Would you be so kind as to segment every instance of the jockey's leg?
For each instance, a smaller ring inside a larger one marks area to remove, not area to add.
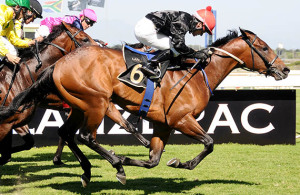
[[[159,63],[170,59],[172,55],[171,54],[171,50],[169,49],[161,51],[159,54],[158,54],[149,60],[149,61],[146,65],[141,67],[141,71],[148,76],[160,77],[159,71],[157,71],[155,70],[159,67]]]

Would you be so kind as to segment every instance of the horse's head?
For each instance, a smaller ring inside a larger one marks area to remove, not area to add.
[[[81,30],[68,24],[63,21],[62,20],[62,24],[65,29],[65,31],[69,38],[72,40],[73,44],[75,44],[76,47],[79,47],[83,45],[97,45],[97,43],[87,34]]]
[[[245,64],[244,64],[248,69],[255,70],[267,76],[272,76],[277,80],[281,80],[287,78],[288,74],[289,74],[290,70],[268,45],[262,40],[253,33],[249,31],[240,28],[240,30],[242,34],[242,38],[247,44],[248,45],[246,50],[244,53],[247,55],[251,55],[251,57],[244,60]]]

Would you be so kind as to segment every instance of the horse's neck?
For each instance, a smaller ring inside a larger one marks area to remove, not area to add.
[[[36,67],[38,63],[36,58],[34,56],[32,59],[28,60],[28,65],[34,78],[37,78],[41,71],[53,64],[65,54],[63,53],[68,54],[53,46],[49,45],[43,50],[43,51],[38,54],[42,63],[42,65],[38,72],[35,71]],[[64,49],[68,52],[72,49],[71,46],[73,44],[66,44],[68,43],[66,42],[71,40],[65,38],[65,36],[59,37],[52,41],[52,43]],[[26,73],[29,74],[29,73],[30,72]]]
[[[212,90],[215,90],[218,86],[226,77],[230,72],[236,68],[236,66],[238,63],[235,59],[231,58],[223,58],[213,54],[211,62],[209,63],[205,69],[205,71],[207,75],[209,85]],[[229,48],[229,47],[225,47],[227,48],[221,48],[224,49],[226,51],[235,55],[237,55],[237,51],[233,51],[235,50]],[[226,56],[226,54],[220,53],[218,54]],[[230,47],[232,48],[234,48],[235,47]]]
[[[64,55],[59,51],[54,51],[52,47],[47,46],[42,52],[38,54],[42,64],[41,68],[36,73],[36,68],[38,64],[38,61],[36,57],[34,57],[25,62],[28,67],[30,71],[30,74],[26,66],[26,70],[23,73],[27,75],[31,74],[36,80],[41,71],[48,67],[54,63]]]

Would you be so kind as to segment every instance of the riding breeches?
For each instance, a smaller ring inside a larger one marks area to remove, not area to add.
[[[16,47],[10,43],[10,41],[5,37],[1,37],[3,44],[4,42],[5,48],[7,48],[9,52],[9,53],[15,55],[16,57],[18,53]],[[0,56],[0,61],[2,61],[2,59],[6,56]]]
[[[177,53],[176,51],[174,52],[174,49],[172,45],[170,37],[161,33],[157,32],[154,24],[152,21],[145,17],[140,20],[137,23],[135,27],[135,35],[138,41],[139,41],[144,44],[155,48],[161,50],[171,49],[174,53]]]

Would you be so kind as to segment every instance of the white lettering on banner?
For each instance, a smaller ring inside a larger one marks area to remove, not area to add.
[[[218,126],[226,126],[230,127],[232,134],[238,134],[240,133],[230,111],[227,104],[219,104],[216,112],[211,123],[209,128],[207,132],[209,134],[214,134],[215,130]],[[274,107],[270,105],[261,103],[257,103],[251,105],[244,109],[241,115],[241,123],[244,129],[251,133],[258,134],[264,134],[269,132],[275,129],[271,122],[267,126],[262,128],[258,128],[252,127],[249,123],[248,118],[250,113],[255,110],[260,109],[267,110],[270,114]],[[58,128],[62,126],[64,122],[59,112],[55,110],[47,109],[44,114],[42,119],[35,133],[35,128],[30,129],[31,134],[43,134],[44,129],[47,127],[58,127]],[[125,130],[118,125],[119,124],[114,124],[112,128],[109,130],[108,134],[114,135],[115,134],[130,134]],[[142,120],[142,127],[143,131],[142,134],[153,134],[153,130],[150,126],[149,122],[145,120]],[[104,134],[104,119],[97,129],[97,134]],[[205,111],[203,111],[196,120],[199,121],[203,119],[205,115]],[[130,113],[125,111],[122,115],[125,119],[129,119]],[[226,119],[227,120],[220,120],[223,113]],[[49,121],[52,114],[55,120]],[[173,134],[181,134],[178,130]],[[118,111],[123,109],[118,106],[117,107]],[[14,134],[18,134],[14,131],[13,132]]]
[[[50,110],[52,109],[47,109],[45,112],[43,117],[35,133],[36,134],[43,134],[43,131],[45,127],[61,127],[64,123],[64,122],[59,112],[60,111]],[[54,121],[49,121],[50,117],[52,115],[52,113],[55,119]]]
[[[29,132],[33,135],[35,134],[35,128],[31,128],[30,130],[29,128]],[[18,134],[14,129],[12,130],[13,134]]]
[[[103,119],[97,130],[97,134],[104,134],[104,125],[105,121],[104,123],[105,119]]]
[[[228,104],[219,104],[219,106],[214,117],[212,122],[207,132],[209,134],[214,134],[214,132],[217,126],[229,126],[232,132],[232,134],[238,134],[240,133],[230,112],[228,106]],[[223,113],[226,119],[225,121],[219,121]]]
[[[143,124],[142,122],[143,126],[142,128],[143,130],[142,134],[153,134],[153,130],[154,129],[150,128],[150,123],[148,121],[144,120],[142,120]]]
[[[244,110],[241,116],[241,122],[244,128],[248,131],[255,134],[264,134],[269,132],[276,128],[271,124],[273,123],[268,123],[270,124],[266,127],[262,128],[255,128],[250,125],[248,119],[249,113],[253,111],[254,110],[258,109],[262,109],[268,111],[270,114],[274,107],[266,104],[261,103],[257,103],[249,106],[245,109]]]

